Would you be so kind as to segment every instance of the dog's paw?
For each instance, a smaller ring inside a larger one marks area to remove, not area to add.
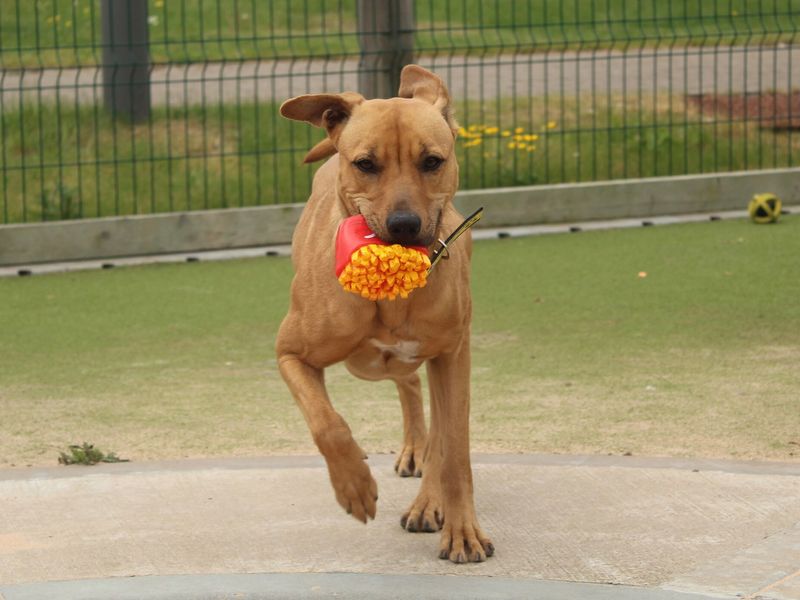
[[[368,518],[374,519],[376,514],[376,503],[378,499],[377,484],[371,475],[369,467],[361,458],[354,460],[329,461],[329,473],[337,500],[346,512],[363,523],[367,523]]]
[[[444,521],[444,514],[442,510],[441,500],[438,495],[421,490],[419,494],[410,507],[401,518],[401,527],[409,532],[435,532],[442,528]]]
[[[420,444],[415,444],[405,443],[395,463],[394,470],[402,477],[421,477],[423,467],[424,441]]]
[[[491,541],[483,532],[475,520],[457,518],[446,522],[442,531],[439,552],[439,558],[448,559],[454,563],[482,562],[494,554],[495,548]]]

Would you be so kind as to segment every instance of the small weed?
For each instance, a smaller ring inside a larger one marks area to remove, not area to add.
[[[129,462],[128,459],[124,459],[120,458],[113,452],[106,454],[92,445],[85,442],[81,445],[70,445],[67,452],[61,452],[58,460],[59,464],[68,465],[78,464],[83,465],[93,465],[102,462],[108,463]]]
[[[76,199],[78,189],[60,182],[51,189],[46,187],[41,193],[41,200],[42,220],[46,221],[75,219],[81,217],[79,204]]]

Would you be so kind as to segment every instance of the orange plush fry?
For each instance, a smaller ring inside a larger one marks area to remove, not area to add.
[[[405,299],[413,289],[425,286],[430,262],[428,256],[413,248],[407,248],[397,244],[390,246],[371,244],[360,248],[353,253],[350,260],[338,278],[345,290],[358,294],[370,300],[394,299],[399,295]]]
[[[398,295],[402,298],[407,298],[410,292],[426,284],[428,270],[431,264],[426,248],[418,247],[407,247],[397,244],[387,244],[378,238],[369,228],[361,214],[347,219],[340,226],[336,246],[336,273],[339,281],[344,289],[372,301],[385,299],[394,300]]]

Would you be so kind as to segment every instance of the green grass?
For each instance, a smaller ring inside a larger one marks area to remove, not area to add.
[[[276,105],[217,105],[212,108],[156,108],[149,122],[137,126],[114,119],[96,107],[68,108],[55,105],[26,106],[24,110],[0,114],[2,149],[0,168],[5,167],[1,200],[6,222],[31,221],[130,214],[292,202],[307,198],[314,169],[302,166],[302,156],[322,136],[310,126],[281,118]]]
[[[294,202],[306,200],[315,168],[300,164],[305,153],[322,135],[318,129],[279,117],[277,104],[199,106],[187,109],[155,108],[151,120],[138,126],[114,120],[98,107],[78,108],[46,104],[0,113],[0,222],[10,223]],[[760,129],[757,123],[726,122],[701,115],[680,96],[658,95],[648,98],[589,95],[581,98],[507,99],[494,102],[456,104],[457,115],[466,132],[457,142],[462,189],[724,171],[752,168],[796,166],[800,150],[800,135]],[[513,138],[517,129],[538,139],[517,143]]]
[[[777,225],[761,226],[734,221],[477,242],[473,262],[473,448],[478,451],[532,451],[793,459],[800,428],[797,400],[800,316],[800,216],[786,216]],[[303,421],[278,374],[273,355],[274,335],[287,306],[291,267],[288,259],[267,259],[146,267],[0,280],[0,408],[4,434],[0,439],[0,464],[54,464],[65,445],[85,439],[133,460],[168,457],[242,455],[314,451]],[[368,453],[397,450],[401,434],[399,404],[391,384],[359,382],[337,366],[326,377],[334,400]]]
[[[776,132],[761,128],[757,122],[701,113],[682,96],[666,94],[587,94],[577,97],[550,97],[503,99],[498,101],[458,103],[456,115],[464,130],[458,140],[461,189],[606,180],[636,177],[648,177],[796,166],[800,153],[800,137],[790,132]]]
[[[216,2],[205,0],[172,1],[164,0],[148,0],[150,60],[154,63],[286,58],[293,56],[341,54],[358,48],[355,36],[355,1],[305,0],[301,2],[262,2],[247,0]],[[6,0],[0,9],[0,57],[5,68],[89,65],[98,65],[102,62],[100,0],[41,0],[33,2]]]
[[[491,447],[547,450],[742,457],[789,457],[796,448],[800,419],[796,406],[798,383],[796,366],[800,360],[800,305],[791,299],[800,295],[800,218],[795,216],[772,228],[743,221],[701,224],[497,242],[476,252],[476,340],[488,335],[486,347],[476,344],[475,362],[479,374],[483,365],[489,369],[476,383],[477,395],[495,407],[476,415],[476,440]],[[508,286],[509,271],[520,273]]]
[[[790,42],[795,38],[792,16],[800,11],[800,0],[708,0],[701,2],[607,0],[589,1],[533,0],[527,2],[466,0],[458,2],[416,2],[417,52],[425,54],[454,49],[459,53],[489,53],[569,48],[638,47],[662,44],[740,44]],[[334,56],[358,52],[355,0],[317,0],[260,2],[249,0],[230,2],[149,0],[151,60],[158,63],[177,62]],[[84,65],[100,64],[100,0],[7,0],[0,5],[0,64],[1,68]]]

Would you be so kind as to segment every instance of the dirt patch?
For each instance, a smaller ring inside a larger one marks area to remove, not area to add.
[[[734,121],[756,121],[760,127],[775,131],[792,130],[800,130],[800,91],[792,91],[791,93],[775,92],[766,92],[742,94],[700,94],[687,96],[687,100],[690,106],[697,108],[704,115]]]

